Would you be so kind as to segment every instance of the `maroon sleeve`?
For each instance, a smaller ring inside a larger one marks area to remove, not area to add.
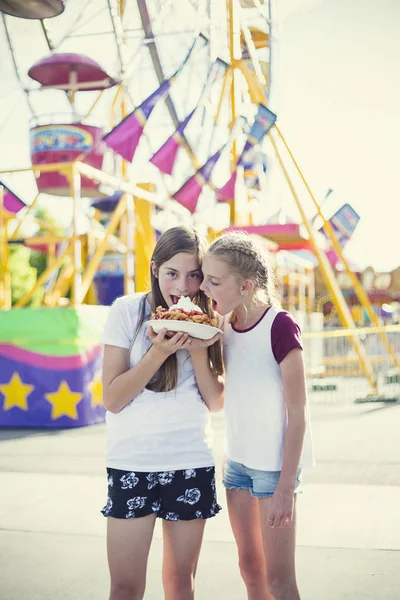
[[[291,314],[285,311],[281,311],[276,316],[273,322],[271,330],[271,341],[273,354],[278,364],[280,364],[290,351],[296,348],[300,348],[302,351],[301,331],[299,326]]]

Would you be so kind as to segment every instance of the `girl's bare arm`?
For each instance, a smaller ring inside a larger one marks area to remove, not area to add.
[[[294,492],[296,485],[297,473],[302,449],[306,423],[306,390],[302,349],[294,349],[286,356],[280,364],[285,402],[288,415],[288,423],[286,433],[281,473],[277,487],[269,502],[268,509],[268,526],[273,527],[284,527],[292,523],[294,512]]]
[[[303,353],[301,349],[294,349],[286,356],[280,364],[283,386],[284,396],[288,417],[288,422],[285,440],[282,469],[278,488],[288,491],[293,492],[296,486],[296,479],[303,443],[306,424],[306,387],[303,357]]]
[[[210,411],[215,412],[222,411],[224,399],[224,379],[220,376],[213,374],[211,368],[208,356],[207,347],[201,347],[200,342],[192,340],[192,344],[189,348],[195,373],[197,384],[202,398]],[[192,348],[197,343],[200,347]],[[215,338],[219,340],[219,335]]]
[[[169,355],[186,346],[188,335],[183,333],[177,333],[170,339],[165,338],[166,328],[152,338],[153,344],[147,353],[134,367],[130,368],[129,355],[129,350],[124,348],[109,345],[105,345],[103,363],[103,403],[108,412],[118,413],[134,399],[147,385]]]

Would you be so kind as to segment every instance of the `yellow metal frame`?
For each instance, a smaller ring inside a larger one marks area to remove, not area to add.
[[[332,268],[325,254],[319,247],[316,237],[316,233],[311,224],[300,201],[299,197],[288,172],[271,130],[268,135],[276,155],[277,159],[288,185],[310,239],[314,253],[318,261],[323,276],[328,289],[331,294],[338,311],[339,316],[343,326],[354,332],[356,328],[350,311],[335,276]],[[358,336],[352,335],[351,339],[354,349],[360,361],[363,373],[369,383],[375,395],[377,392],[377,381],[367,356]]]
[[[49,254],[47,267],[35,284],[16,304],[14,308],[26,306],[34,294],[47,280],[54,271],[60,269],[59,279],[51,292],[45,295],[44,304],[48,306],[56,306],[61,297],[71,288],[71,305],[75,306],[82,303],[88,293],[100,261],[109,247],[109,242],[125,217],[127,230],[131,233],[125,235],[130,244],[121,244],[128,259],[133,266],[134,254],[140,246],[142,252],[135,265],[135,276],[141,283],[148,275],[149,258],[152,250],[149,243],[143,244],[143,236],[148,234],[151,228],[151,205],[162,205],[154,193],[151,186],[144,184],[133,184],[110,175],[78,161],[67,163],[56,163],[44,165],[33,165],[32,167],[1,171],[0,174],[19,173],[31,171],[35,174],[57,171],[65,175],[70,184],[73,207],[72,234],[69,238],[52,234],[26,238],[30,242],[47,243],[54,251]],[[113,213],[101,241],[97,243],[96,248],[87,265],[83,268],[82,255],[84,244],[83,236],[78,235],[78,222],[81,182],[82,175],[92,180],[111,186],[115,189],[125,192]],[[32,211],[29,207],[23,218],[19,222],[12,236],[8,236],[8,221],[13,220],[16,216],[4,210],[3,204],[4,191],[0,193],[0,309],[11,309],[11,285],[8,266],[9,242],[13,239]],[[57,243],[68,241],[66,249],[56,259],[54,250]],[[136,242],[134,233],[135,222],[139,233],[140,243]],[[126,283],[128,291],[133,291],[133,279]],[[128,273],[133,274],[132,266]]]
[[[325,219],[320,207],[315,198],[303,174],[278,126],[274,126],[276,131],[291,159],[319,215],[323,222],[323,227],[331,242],[334,249],[352,282],[356,294],[361,304],[365,309],[371,321],[376,327],[380,326],[379,320],[375,313],[367,296],[359,280],[351,268],[336,237],[333,229],[329,221]],[[386,349],[391,356],[395,366],[399,367],[400,363],[395,352],[390,343],[383,329],[381,335],[382,340]]]
[[[4,208],[4,187],[0,185],[0,307],[4,307],[4,309],[11,309],[11,281],[9,267],[8,227],[8,222],[10,218]]]
[[[135,214],[135,230],[133,250],[135,269],[135,279],[136,291],[144,291],[149,289],[150,283],[150,261],[153,249],[156,242],[156,238],[155,231],[151,223],[151,205],[141,197],[137,196],[134,200]],[[149,191],[154,187],[150,184],[143,184],[143,189]]]
[[[330,240],[352,281],[356,292],[371,319],[372,323],[378,327],[379,323],[366,294],[357,278],[350,268],[342,252],[333,230],[329,223],[324,217],[295,159],[277,125],[267,134],[275,151],[278,161],[296,204],[309,237],[327,287],[331,294],[343,326],[353,333],[356,329],[352,316],[336,279],[335,274],[325,254],[319,247],[314,229],[306,214],[273,135],[272,130],[276,131],[309,194],[323,221],[324,227]],[[268,99],[264,90],[265,83],[255,49],[252,42],[250,33],[244,25],[241,30],[246,40],[252,62],[255,66],[254,74],[242,59],[238,56],[235,24],[237,23],[237,0],[227,0],[228,26],[228,35],[232,76],[230,91],[231,113],[232,119],[236,118],[235,75],[235,70],[239,69],[246,81],[252,102],[266,104]],[[360,362],[363,373],[367,379],[374,394],[377,394],[377,381],[368,358],[358,336],[352,335],[351,340]],[[382,332],[382,338],[386,348],[392,358],[395,365],[399,367],[399,362],[396,354],[390,344],[386,334]],[[231,224],[235,226],[237,219],[237,212],[234,199],[231,205]],[[236,143],[232,151],[232,163],[236,165]],[[221,98],[225,91],[227,77],[224,83]],[[291,286],[293,282],[288,277],[288,282]],[[220,105],[217,114],[222,110]]]

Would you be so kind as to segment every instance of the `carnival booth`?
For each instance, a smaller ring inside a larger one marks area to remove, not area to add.
[[[83,305],[75,308],[26,308],[10,311],[0,311],[1,340],[0,345],[0,392],[3,403],[0,412],[0,427],[59,428],[69,428],[90,425],[104,421],[105,410],[102,404],[101,377],[101,351],[99,340],[107,314],[107,307],[92,307]]]

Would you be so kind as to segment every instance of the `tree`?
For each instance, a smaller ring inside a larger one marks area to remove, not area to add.
[[[9,268],[11,279],[11,284],[12,306],[28,292],[32,289],[38,278],[45,270],[47,266],[47,254],[33,250],[23,245],[22,240],[21,243],[10,245]],[[63,235],[63,229],[58,224],[56,220],[46,208],[39,207],[34,214],[36,218],[49,224],[49,227],[39,224],[35,235],[44,235],[52,233],[56,235]],[[44,293],[44,288],[38,288],[26,306],[35,307],[41,304]],[[22,233],[22,239],[27,236]]]
[[[39,224],[39,228],[36,235],[49,235],[53,234],[57,236],[62,236],[64,232],[63,228],[59,225],[53,215],[45,207],[38,207],[34,214],[35,218],[49,224],[50,227],[46,227],[45,225]],[[47,267],[47,257],[46,253],[33,250],[32,249],[29,261],[31,266],[35,268],[37,273],[37,277],[40,277]]]
[[[32,289],[36,282],[37,278],[37,273],[36,268],[32,267],[29,262],[31,250],[21,245],[14,245],[10,247],[9,267],[11,278],[11,284],[12,306],[29,291]],[[43,289],[39,289],[34,294],[27,305],[34,307],[40,305],[43,294]]]

